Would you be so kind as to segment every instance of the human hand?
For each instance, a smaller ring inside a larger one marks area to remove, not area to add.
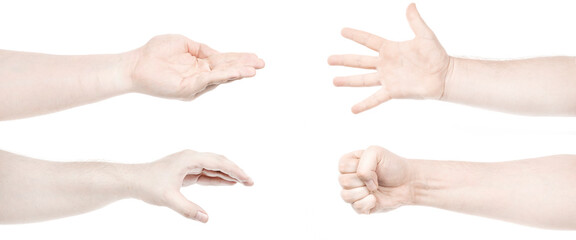
[[[342,35],[379,53],[379,57],[359,55],[334,55],[329,57],[328,61],[329,65],[334,65],[377,70],[373,73],[334,78],[334,86],[363,87],[382,86],[374,94],[352,107],[352,113],[359,113],[372,108],[393,98],[439,99],[443,96],[445,81],[452,61],[432,31],[421,18],[414,4],[410,4],[406,13],[409,24],[415,35],[414,39],[402,42],[394,42],[366,32],[348,28],[342,29]]]
[[[221,53],[203,44],[195,42],[181,35],[161,35],[153,38],[144,46],[131,52],[133,65],[130,75],[132,86],[134,91],[165,98],[174,98],[184,100],[193,100],[208,91],[212,90],[221,84],[247,77],[253,77],[256,73],[256,69],[264,68],[264,62],[254,54],[248,53]]]
[[[165,157],[155,162],[141,165],[136,165],[139,169],[133,181],[133,196],[146,202],[155,205],[168,207],[188,218],[196,220],[204,223],[208,221],[208,215],[201,207],[186,199],[180,192],[181,187],[197,183],[203,185],[233,185],[240,182],[246,186],[254,185],[252,179],[246,174],[239,167],[229,160],[222,156],[211,153],[201,153],[190,150],[186,150]]]
[[[407,159],[398,156],[381,147],[372,146],[364,150],[360,150],[349,153],[345,155],[340,159],[339,168],[340,172],[339,181],[342,188],[341,196],[344,201],[351,204],[355,211],[361,214],[368,214],[392,210],[404,205],[412,204],[413,200],[413,189],[412,184],[413,172],[410,164]]]

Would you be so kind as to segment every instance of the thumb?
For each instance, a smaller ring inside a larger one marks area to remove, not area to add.
[[[178,190],[176,193],[170,195],[167,201],[166,206],[179,213],[185,217],[191,219],[204,223],[208,222],[208,216],[206,212],[199,206],[185,198]]]
[[[378,174],[376,173],[378,166],[380,157],[382,150],[382,148],[375,146],[371,146],[365,150],[359,160],[356,174],[357,174],[358,178],[363,181],[365,185],[370,192],[376,191],[378,188]]]
[[[435,35],[432,31],[426,24],[420,15],[414,3],[411,3],[408,7],[406,13],[407,19],[410,26],[416,37],[432,37]]]

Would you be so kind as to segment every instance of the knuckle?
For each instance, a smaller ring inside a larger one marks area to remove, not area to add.
[[[200,167],[200,163],[197,161],[197,157],[199,153],[193,150],[187,149],[186,149],[177,153],[176,158],[174,163],[177,165],[173,165],[181,169],[185,168],[188,170],[194,169]]]
[[[236,80],[240,78],[241,78],[242,74],[241,69],[231,72],[226,80]]]
[[[254,61],[258,60],[258,58],[256,54],[252,53],[245,53],[243,57],[246,61]]]
[[[351,159],[346,155],[345,155],[341,157],[339,161],[339,169],[341,172],[345,171],[349,171],[350,168],[352,168],[353,160]]]
[[[358,214],[367,214],[368,209],[367,208],[364,203],[358,202],[354,202],[352,205],[352,206]]]
[[[196,217],[196,213],[197,211],[196,210],[191,208],[186,208],[188,209],[185,209],[182,213],[183,216],[187,218],[193,219]]]
[[[183,156],[181,155],[183,155],[187,156],[185,155],[193,155],[197,153],[196,151],[189,149],[184,149],[186,150],[181,150],[183,151],[179,152],[179,155]]]
[[[186,149],[182,151],[186,151],[184,152],[191,154],[196,153],[196,151],[189,149]]]
[[[349,185],[349,180],[344,176],[346,175],[339,175],[339,181],[340,185],[344,187]]]
[[[212,161],[219,162],[223,162],[227,160],[228,159],[224,156],[219,154],[207,152],[203,153],[204,157],[210,159]]]
[[[161,42],[173,40],[178,39],[185,38],[184,36],[177,34],[164,34],[162,35],[158,35],[152,38],[151,41],[156,41]]]
[[[224,156],[220,155],[217,155],[217,159],[216,157],[218,163],[218,167],[221,168],[224,166],[231,164],[234,164]]]
[[[348,165],[349,164],[345,161],[341,160],[339,163],[339,170],[342,172],[346,170]]]
[[[341,197],[345,202],[349,203],[351,202],[350,199],[350,195],[348,191],[344,190],[342,190],[341,193]]]
[[[366,151],[373,152],[381,151],[384,149],[381,147],[376,145],[373,145],[369,146],[366,150]]]
[[[182,35],[178,34],[167,34],[163,36],[167,37],[165,38],[172,39],[188,39]]]
[[[353,202],[352,207],[358,214],[364,214],[364,211],[363,207],[356,203],[354,203]]]

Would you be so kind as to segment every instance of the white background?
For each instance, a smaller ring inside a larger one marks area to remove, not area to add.
[[[228,84],[192,102],[181,102],[134,94],[124,95],[86,106],[28,119],[0,122],[0,149],[42,159],[62,161],[101,160],[130,163],[148,162],[186,148],[223,154],[246,170],[257,183],[252,187],[209,187],[193,186],[183,190],[186,196],[205,208],[210,216],[210,222],[205,225],[186,219],[166,208],[155,207],[136,200],[124,200],[84,215],[40,223],[0,226],[0,239],[296,239],[417,239],[424,238],[463,239],[523,238],[534,239],[574,239],[576,232],[543,230],[431,208],[408,206],[389,213],[366,216],[357,215],[339,196],[337,161],[342,154],[371,145],[381,145],[402,156],[412,158],[481,161],[500,161],[558,154],[576,154],[576,126],[574,118],[523,117],[436,101],[395,100],[357,116],[350,112],[350,106],[377,90],[337,88],[332,86],[332,77],[366,71],[327,66],[328,55],[344,53],[376,54],[365,48],[339,36],[339,30],[345,26],[358,28],[395,40],[407,40],[413,37],[405,18],[406,1],[162,1],[153,3],[109,1],[16,1],[0,3],[0,48],[57,54],[95,54],[124,52],[140,46],[153,36],[166,33],[178,33],[222,51],[255,52],[266,61],[266,68],[259,71],[256,77]],[[571,1],[417,1],[417,7],[450,55],[494,59],[503,59],[558,55],[576,55],[576,35],[573,30],[576,25],[576,8]]]

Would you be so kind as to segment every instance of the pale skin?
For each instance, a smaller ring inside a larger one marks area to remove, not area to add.
[[[144,46],[134,50],[118,54],[74,56],[65,56],[0,50],[0,121],[40,115],[94,102],[122,94],[136,92],[160,97],[184,100],[192,100],[224,83],[256,75],[256,70],[264,67],[264,62],[252,53],[221,53],[203,44],[195,42],[181,35],[162,35],[153,38]]]
[[[379,56],[368,56],[351,54],[329,56],[328,63],[333,65],[374,70],[374,72],[359,75],[339,77],[334,78],[334,85],[341,87],[379,87],[375,93],[352,107],[352,112],[359,113],[375,107],[391,99],[433,99],[463,104],[517,114],[534,115],[576,116],[576,57],[547,57],[508,61],[489,61],[466,59],[449,56],[434,34],[421,17],[413,3],[406,9],[408,22],[415,35],[414,39],[402,42],[391,41],[367,32],[348,28],[342,29],[342,35],[377,52]]]
[[[222,84],[256,75],[256,70],[264,67],[264,62],[252,53],[221,53],[203,44],[195,42],[181,35],[161,35],[153,38],[142,47],[125,53],[102,55],[64,56],[0,50],[0,120],[8,120],[40,115],[98,101],[126,93],[136,92],[166,98],[192,100]],[[101,162],[85,162],[65,163],[40,160],[0,151],[0,224],[36,222],[80,214],[97,209],[120,199],[135,198],[156,205],[168,207],[188,218],[207,223],[208,217],[206,211],[184,197],[179,191],[181,187],[193,184],[212,185],[233,185],[239,182],[249,187],[254,183],[239,167],[222,156],[210,153],[202,153],[186,150],[147,164],[120,164]]]
[[[422,205],[493,218],[537,227],[557,229],[576,229],[576,205],[572,202],[576,195],[573,184],[576,180],[576,155],[560,155],[497,163],[479,163],[459,161],[441,161],[408,159],[398,156],[383,148],[374,146],[344,155],[340,161],[340,183],[342,187],[342,198],[361,214],[384,212],[406,205]],[[359,113],[375,107],[391,99],[434,99],[525,115],[553,115],[576,116],[576,61],[574,57],[551,57],[509,61],[487,61],[457,58],[448,55],[434,34],[422,19],[413,3],[407,8],[407,19],[415,35],[414,39],[403,42],[394,42],[363,31],[347,28],[341,31],[343,36],[378,52],[379,56],[335,55],[328,59],[328,64],[376,70],[372,73],[334,78],[335,86],[358,87],[380,87],[374,94],[352,107],[353,113]]]
[[[504,162],[490,163],[409,159],[401,157],[381,147],[373,146],[366,149],[348,153],[341,158],[339,165],[340,174],[339,181],[343,189],[341,194],[344,201],[348,202],[359,214],[369,214],[389,211],[405,205],[416,205],[427,206],[508,221],[531,226],[554,229],[576,229],[576,206],[574,202],[576,195],[574,184],[576,180],[576,155],[559,155]]]
[[[122,164],[102,162],[56,162],[40,160],[0,151],[0,224],[28,223],[65,217],[85,213],[122,199],[133,198],[155,205],[168,207],[186,217],[204,223],[208,221],[208,215],[206,211],[182,195],[179,188],[194,184],[218,186],[240,183],[247,186],[253,185],[252,179],[239,167],[223,156],[211,153],[203,153],[186,150],[165,157],[157,161],[143,164]]]

